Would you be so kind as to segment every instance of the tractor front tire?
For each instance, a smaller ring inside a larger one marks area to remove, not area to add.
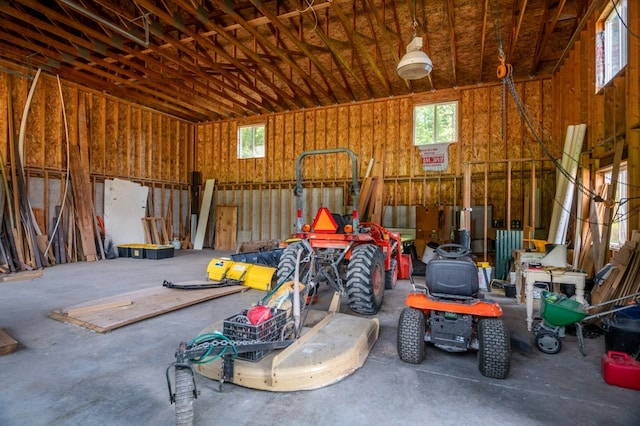
[[[400,358],[403,362],[414,364],[419,364],[425,359],[425,343],[424,339],[426,328],[425,316],[422,311],[412,308],[404,308],[401,313],[399,320],[397,332],[397,351]]]
[[[297,259],[297,254],[300,249],[303,250],[300,267],[299,276],[300,282],[306,283],[307,279],[306,275],[309,271],[309,262],[303,262],[303,259],[308,255],[308,251],[301,242],[295,242],[286,246],[283,251],[280,258],[276,274],[277,278],[277,283],[280,284],[284,282],[293,281],[295,278],[295,271]]]
[[[377,313],[382,303],[384,292],[385,281],[384,258],[382,252],[378,246],[371,244],[364,244],[354,248],[349,261],[347,269],[347,276],[346,291],[350,308],[357,313],[367,315],[372,315]]]
[[[497,379],[505,379],[508,375],[510,367],[510,360],[511,350],[509,333],[503,320],[491,318],[483,318],[478,321],[478,331],[479,349],[477,355],[479,370],[484,376]]]
[[[389,271],[385,271],[385,289],[392,289],[396,286],[398,278],[398,263],[395,258],[391,259]]]

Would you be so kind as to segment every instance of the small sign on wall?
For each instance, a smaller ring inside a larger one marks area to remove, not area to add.
[[[443,171],[447,169],[448,165],[448,151],[449,143],[440,143],[436,144],[431,144],[418,146],[420,152],[422,163],[422,167],[423,171]]]

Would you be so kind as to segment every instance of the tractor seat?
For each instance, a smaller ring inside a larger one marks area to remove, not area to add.
[[[425,279],[427,288],[431,294],[443,297],[449,296],[459,298],[477,298],[479,290],[478,269],[474,263],[466,260],[446,259],[432,259],[426,266]]]

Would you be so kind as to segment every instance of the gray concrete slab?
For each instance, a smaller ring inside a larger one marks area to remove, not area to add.
[[[68,264],[47,268],[40,279],[0,284],[0,325],[21,343],[16,353],[0,357],[0,425],[170,425],[174,423],[174,408],[169,403],[165,373],[179,341],[192,339],[208,324],[224,319],[261,298],[264,293],[253,290],[207,302],[140,322],[103,334],[50,319],[47,315],[53,310],[134,290],[160,285],[164,279],[179,281],[203,279],[209,260],[224,253],[205,251],[178,251],[174,258],[160,260],[120,259],[89,263]],[[576,337],[570,334],[564,338],[562,351],[556,355],[546,355],[534,349],[527,355],[514,350],[510,374],[507,380],[488,379],[479,373],[474,353],[450,354],[429,345],[425,362],[419,365],[401,363],[396,352],[396,328],[404,297],[410,289],[409,281],[401,281],[396,289],[386,291],[383,307],[378,315],[381,326],[380,337],[363,367],[341,382],[319,390],[284,393],[257,391],[229,384],[219,393],[217,383],[198,375],[197,381],[201,394],[195,403],[196,425],[232,424],[236,425],[365,424],[547,425],[551,424],[610,425],[640,425],[640,392],[607,385],[601,377],[600,358],[604,351],[604,338],[587,339],[587,357],[580,355]],[[532,336],[526,332],[524,305],[516,305],[514,300],[496,296],[503,307],[510,330],[526,340]],[[329,301],[330,291],[325,287],[320,293],[320,306]]]

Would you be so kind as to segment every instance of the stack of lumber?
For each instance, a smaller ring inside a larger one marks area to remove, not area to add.
[[[35,209],[31,207],[28,194],[28,187],[23,168],[22,152],[24,148],[24,137],[32,92],[37,83],[38,73],[34,80],[21,117],[21,126],[16,125],[20,118],[13,104],[13,96],[8,97],[7,113],[9,156],[6,162],[0,155],[0,168],[3,182],[0,186],[0,274],[5,274],[36,270],[50,265],[81,260],[93,261],[104,257],[101,233],[96,220],[89,174],[88,148],[91,137],[84,96],[77,97],[67,106],[78,110],[78,125],[73,127],[75,132],[70,134],[66,142],[68,147],[68,176],[61,176],[61,187],[66,187],[65,195],[56,209],[56,216],[52,220],[47,232],[47,220],[43,209]],[[11,79],[8,79],[8,91],[12,94]]]
[[[614,268],[606,279],[594,288],[591,293],[593,305],[613,300],[640,292],[640,280],[637,279],[640,275],[640,232],[634,231],[631,238],[610,261]],[[609,304],[598,308],[593,308],[590,313],[597,313],[612,309],[613,305]]]
[[[360,195],[359,199],[358,210],[361,221],[366,221],[378,223],[381,223],[381,213],[376,211],[376,203],[377,199],[376,195],[379,191],[378,185],[382,185],[381,180],[376,176],[372,177],[366,177],[360,189]]]

